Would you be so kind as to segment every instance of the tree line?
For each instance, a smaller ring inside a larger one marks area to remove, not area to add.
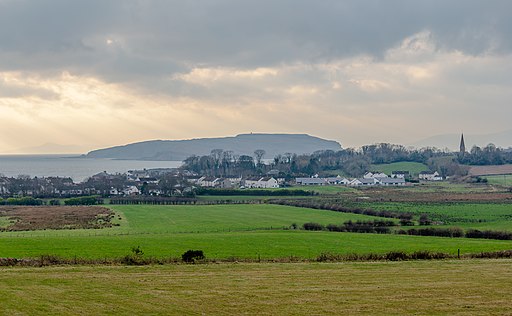
[[[277,170],[281,176],[289,176],[310,175],[324,171],[333,170],[340,170],[348,176],[355,177],[360,176],[370,169],[372,164],[380,164],[404,161],[427,163],[433,158],[453,155],[453,153],[434,148],[411,149],[400,145],[383,143],[363,146],[359,149],[348,148],[339,151],[325,150],[317,151],[311,154],[304,154],[300,155],[288,153],[278,155],[266,163],[263,163],[265,151],[260,149],[254,151],[254,156],[246,155],[235,155],[231,150],[213,149],[209,155],[199,156],[192,156],[186,159],[182,168],[207,176],[232,177],[263,174],[271,170]]]
[[[500,165],[505,164],[512,163],[512,150],[509,149],[507,150],[497,147],[493,144],[489,144],[482,148],[478,146],[473,146],[469,152],[463,154],[459,154],[459,162],[463,164],[474,165]]]

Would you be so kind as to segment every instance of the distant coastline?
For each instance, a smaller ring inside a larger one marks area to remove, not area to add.
[[[0,173],[8,177],[16,177],[20,175],[28,175],[32,177],[47,177],[51,176],[70,177],[76,182],[80,182],[89,177],[97,173],[104,171],[111,173],[124,173],[129,170],[133,170],[155,168],[174,168],[178,167],[183,163],[180,161],[159,161],[98,158],[84,157],[80,155],[56,154],[39,154],[33,155],[21,154],[5,155],[0,155]]]

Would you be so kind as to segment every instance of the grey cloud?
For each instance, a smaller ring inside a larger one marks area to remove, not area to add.
[[[47,89],[34,87],[28,87],[10,84],[7,83],[0,79],[0,99],[5,98],[14,98],[35,97],[46,100],[55,100],[59,98],[59,95],[53,91]]]
[[[173,1],[155,0],[107,1],[103,0],[71,1],[67,0],[13,1],[0,0],[0,70],[55,72],[66,70],[78,73],[100,76],[108,81],[134,81],[140,84],[197,66],[224,66],[246,68],[297,62],[313,63],[366,54],[381,58],[386,50],[397,45],[406,37],[426,29],[431,31],[441,49],[456,49],[471,54],[483,54],[491,50],[496,53],[508,53],[512,52],[511,20],[507,14],[512,11],[512,2],[504,0],[484,1],[469,0],[447,1],[372,0],[358,1],[267,0],[255,1],[233,0],[203,1]],[[112,45],[107,45],[107,39],[112,39]]]

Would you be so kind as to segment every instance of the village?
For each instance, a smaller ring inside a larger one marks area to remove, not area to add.
[[[369,187],[376,186],[396,187],[410,185],[419,181],[440,181],[444,179],[436,172],[422,171],[415,179],[406,171],[395,171],[390,175],[378,171],[367,172],[360,178],[348,178],[340,176],[332,177],[322,177],[317,174],[307,177],[290,177],[280,176],[279,170],[270,170],[265,176],[229,177],[220,177],[202,176],[190,171],[173,168],[166,169],[155,169],[131,170],[124,174],[110,174],[104,171],[94,175],[82,182],[76,184],[70,177],[36,177],[32,178],[27,176],[11,177],[0,177],[0,197],[21,197],[28,196],[42,198],[50,198],[97,195],[104,197],[133,196],[141,195],[156,196],[169,196],[190,195],[198,188],[233,189],[271,189],[298,186],[329,186]]]

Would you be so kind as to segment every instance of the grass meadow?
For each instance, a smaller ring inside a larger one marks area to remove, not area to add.
[[[510,187],[508,186],[512,186],[512,175],[508,174],[510,175],[503,175],[485,176],[481,177],[487,179],[488,183],[491,184],[505,186]]]
[[[373,203],[361,204],[363,206],[375,209],[381,209],[415,213],[416,214],[428,214],[430,219],[443,224],[438,226],[457,226],[463,228],[471,228],[483,230],[502,230],[512,232],[512,204],[508,203],[468,203],[464,202],[426,203],[408,203],[402,202],[398,203],[388,202],[377,202]]]
[[[412,175],[418,175],[420,172],[429,170],[428,166],[424,164],[416,162],[394,162],[396,163],[382,164],[375,164],[371,166],[372,170],[383,172],[387,174],[387,175],[391,175],[393,171],[408,171]]]
[[[348,220],[373,220],[377,217],[302,208],[261,204],[251,205],[173,206],[157,206],[135,205],[111,206],[116,212],[115,220],[120,226],[105,229],[85,230],[58,230],[15,232],[0,232],[0,257],[14,257],[18,258],[35,257],[46,254],[56,255],[70,258],[74,257],[98,259],[119,257],[129,254],[132,247],[140,246],[146,256],[161,258],[178,257],[184,252],[190,249],[202,249],[206,256],[213,259],[239,258],[254,259],[258,258],[266,259],[295,257],[312,259],[325,252],[341,254],[360,253],[384,253],[398,250],[408,252],[427,250],[455,254],[459,248],[462,254],[489,251],[512,249],[512,241],[394,235],[358,234],[354,233],[316,232],[288,229],[293,222],[299,226],[307,222],[315,222],[323,224],[340,224]],[[498,207],[505,216],[507,211],[505,206]]]
[[[387,315],[411,314],[420,315],[508,315],[512,309],[510,297],[512,290],[512,260],[447,260],[435,261],[333,263],[227,264],[143,266],[63,266],[39,268],[0,268],[0,304],[4,315],[47,315],[51,314],[68,315],[86,314],[93,315],[131,315],[135,314],[166,315],[194,315],[199,314],[232,315],[236,314],[265,315],[287,314],[292,315],[332,314]]]

